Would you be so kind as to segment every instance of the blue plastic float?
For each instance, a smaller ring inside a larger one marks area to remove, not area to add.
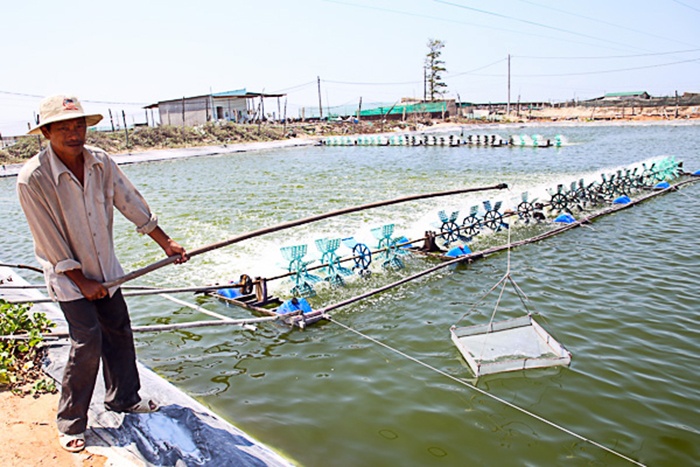
[[[228,299],[235,299],[242,296],[242,294],[239,289],[235,288],[222,288],[224,289],[219,289],[215,292],[219,295]]]
[[[312,311],[312,309],[308,301],[304,298],[293,298],[286,301],[275,310],[279,314],[286,314],[300,311],[303,313],[308,313]]]
[[[445,252],[445,256],[453,258],[455,258],[468,255],[472,253],[471,249],[468,246],[465,245],[461,246],[457,246],[451,249],[446,253]]]
[[[553,220],[555,221],[553,222],[570,224],[575,222],[576,220],[573,216],[567,213],[563,213],[558,216]]]

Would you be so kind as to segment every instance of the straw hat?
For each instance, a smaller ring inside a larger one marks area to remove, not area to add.
[[[27,133],[32,135],[41,134],[41,127],[51,123],[83,117],[86,119],[87,127],[95,125],[103,119],[102,114],[86,114],[77,97],[65,95],[55,95],[44,99],[40,105],[39,124]]]

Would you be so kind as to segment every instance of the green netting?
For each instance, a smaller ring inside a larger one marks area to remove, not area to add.
[[[379,107],[371,109],[362,110],[360,113],[360,117],[365,117],[383,115],[398,115],[416,113],[435,113],[447,111],[447,104],[444,102],[424,102],[426,103],[406,104],[402,104],[391,107]]]

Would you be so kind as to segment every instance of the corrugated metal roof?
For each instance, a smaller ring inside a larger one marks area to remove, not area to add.
[[[242,88],[242,89],[227,91],[215,93],[212,94],[213,97],[241,97],[246,95],[247,93],[246,88]]]

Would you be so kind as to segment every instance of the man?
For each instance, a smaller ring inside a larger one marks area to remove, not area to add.
[[[75,453],[85,448],[84,432],[87,426],[87,415],[101,359],[105,386],[105,407],[112,411],[142,413],[159,409],[154,401],[142,400],[139,395],[140,383],[128,310],[119,288],[106,289],[102,284],[125,274],[115,255],[112,232],[114,207],[137,226],[137,231],[148,235],[170,256],[178,256],[178,264],[187,260],[186,250],[169,237],[158,225],[145,200],[111,158],[102,150],[85,146],[87,127],[97,124],[103,117],[98,114],[86,114],[76,97],[60,95],[47,98],[40,104],[40,122],[28,134],[43,134],[49,141],[48,146],[25,164],[18,177],[17,192],[34,240],[35,254],[44,271],[49,294],[57,300],[68,324],[71,348],[61,385],[61,394],[57,415],[59,441],[64,449]]]

